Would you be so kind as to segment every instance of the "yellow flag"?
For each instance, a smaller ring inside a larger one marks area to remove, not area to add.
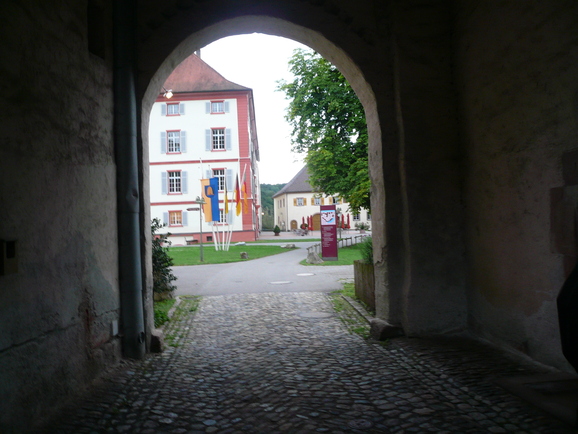
[[[244,181],[241,188],[242,189],[243,199],[243,213],[247,214],[249,212],[248,203],[248,198],[247,193],[246,184]]]

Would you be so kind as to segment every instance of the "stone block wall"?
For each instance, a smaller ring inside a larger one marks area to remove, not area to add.
[[[112,68],[110,45],[110,13],[104,4],[91,10],[86,2],[50,2],[33,0],[24,2],[9,1],[0,3],[0,15],[6,18],[0,29],[0,71],[2,94],[0,103],[0,239],[16,240],[18,272],[0,277],[0,432],[16,432],[54,408],[71,393],[80,390],[105,368],[117,362],[120,353],[118,339],[112,336],[112,323],[119,320],[119,310],[116,208],[116,175],[112,135],[113,131]]]
[[[465,165],[467,173],[464,195],[467,206],[467,230],[470,288],[469,298],[470,326],[479,334],[525,353],[545,363],[563,368],[568,367],[561,353],[555,300],[569,270],[563,251],[553,241],[563,239],[575,246],[574,224],[572,212],[557,223],[551,218],[561,214],[556,205],[560,187],[565,186],[562,164],[565,154],[577,148],[578,42],[578,5],[574,2],[472,2],[458,2],[455,58],[461,119],[461,132],[467,159]]]

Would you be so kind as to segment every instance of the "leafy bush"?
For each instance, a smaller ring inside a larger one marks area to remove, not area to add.
[[[355,229],[360,230],[370,230],[370,228],[369,224],[361,222],[362,223],[356,223],[355,225]]]
[[[373,251],[372,238],[370,237],[365,237],[363,241],[359,244],[359,249],[361,253],[362,258],[362,262],[368,264],[372,264],[373,262]]]
[[[157,234],[158,230],[165,226],[158,218],[154,218],[151,223],[152,241],[153,285],[153,290],[155,293],[159,293],[170,296],[177,287],[171,283],[177,279],[172,273],[171,267],[173,264],[173,260],[168,254],[168,247],[162,247],[166,243],[170,245],[170,241],[167,240],[169,233],[165,234]]]
[[[273,230],[273,232],[277,234],[281,232],[281,230],[278,225],[276,225]]]

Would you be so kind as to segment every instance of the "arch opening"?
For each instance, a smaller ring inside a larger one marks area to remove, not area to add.
[[[381,130],[377,112],[377,107],[374,93],[360,69],[347,53],[318,32],[287,21],[266,16],[248,15],[231,19],[227,19],[192,33],[171,50],[148,82],[141,101],[141,133],[143,164],[143,191],[145,200],[149,199],[149,169],[148,165],[149,145],[149,116],[153,105],[166,79],[182,61],[196,51],[215,41],[230,36],[257,33],[290,39],[310,47],[337,67],[352,87],[364,108],[368,131],[369,172],[372,185],[372,208],[371,213],[374,223],[385,220],[383,208],[384,188],[382,173],[378,173],[381,166]],[[374,224],[376,238],[385,240],[385,226]],[[143,210],[145,222],[150,220],[150,209],[147,202]],[[381,253],[382,249],[376,249],[379,261],[383,264]],[[372,159],[378,163],[374,165],[379,169],[372,168]]]

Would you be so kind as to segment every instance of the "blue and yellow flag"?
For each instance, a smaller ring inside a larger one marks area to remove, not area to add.
[[[205,222],[220,221],[218,190],[219,182],[218,178],[214,177],[209,179],[201,179],[202,196],[206,203],[203,206],[203,211],[205,215]]]

